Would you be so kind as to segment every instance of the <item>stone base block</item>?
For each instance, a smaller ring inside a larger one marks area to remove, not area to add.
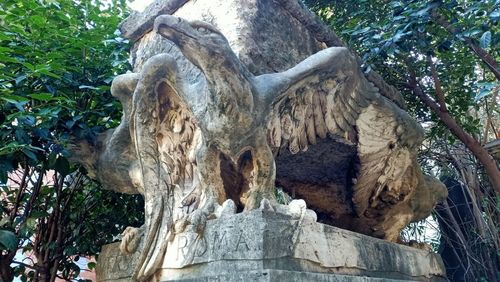
[[[362,276],[356,276],[342,275],[331,273],[320,273],[306,272],[292,271],[269,269],[270,270],[256,271],[251,271],[239,273],[233,273],[222,275],[194,278],[169,280],[169,279],[161,280],[164,281],[201,282],[218,282],[237,281],[248,282],[252,281],[267,282],[274,282],[278,281],[295,282],[316,281],[321,282],[365,282],[369,281],[380,282],[407,281],[405,280],[401,280],[382,278],[378,278]]]
[[[430,252],[396,244],[307,220],[295,220],[285,215],[267,211],[258,210],[208,221],[204,234],[188,232],[177,235],[167,248],[163,265],[152,280],[157,281],[446,281],[445,268],[439,255]],[[97,274],[97,281],[129,281],[134,267],[135,256],[123,256],[118,249],[118,243],[104,246],[98,261]]]

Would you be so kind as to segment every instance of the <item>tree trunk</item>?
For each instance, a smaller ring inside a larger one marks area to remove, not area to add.
[[[10,253],[9,253],[5,255],[0,255],[0,281],[12,281],[14,277],[13,269],[9,266],[12,262],[14,256]]]

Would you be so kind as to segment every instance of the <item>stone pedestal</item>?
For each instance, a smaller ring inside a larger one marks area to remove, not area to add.
[[[444,266],[439,255],[425,251],[392,243],[322,224],[305,220],[293,220],[288,216],[267,211],[258,210],[247,213],[238,214],[208,221],[203,235],[189,232],[177,235],[168,247],[163,266],[156,274],[156,281],[409,281],[446,281]],[[97,281],[130,281],[131,273],[134,267],[134,257],[120,255],[117,243],[104,246],[98,261]]]

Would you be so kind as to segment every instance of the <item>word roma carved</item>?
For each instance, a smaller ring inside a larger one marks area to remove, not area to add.
[[[242,252],[251,251],[249,250],[258,251],[262,250],[260,244],[256,244],[256,242],[249,242],[245,235],[243,230],[239,230],[236,236],[237,240],[233,241],[227,239],[226,234],[230,231],[225,230],[219,232],[215,231],[212,237],[208,238],[200,234],[196,234],[194,237],[183,234],[177,235],[172,245],[176,253],[175,256],[176,261],[182,261],[184,265],[198,262],[206,256],[225,258],[232,253]],[[185,258],[189,257],[192,256],[192,259],[185,260]],[[190,250],[194,250],[192,254],[191,254]]]

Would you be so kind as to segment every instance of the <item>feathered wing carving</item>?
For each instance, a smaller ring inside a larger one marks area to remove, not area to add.
[[[365,80],[360,72],[356,60],[347,49],[337,47],[321,51],[302,62],[295,67],[279,75],[285,77],[287,81],[283,87],[284,91],[276,93],[273,102],[273,107],[267,123],[269,142],[275,149],[287,147],[293,154],[307,150],[309,146],[316,144],[318,138],[332,138],[353,144],[357,143],[358,137],[356,123],[364,109],[381,98],[376,89]],[[309,69],[312,71],[306,72],[302,69]]]
[[[159,127],[159,133],[157,137],[157,141],[160,153],[160,160],[165,170],[169,172],[168,184],[194,188],[197,180],[196,167],[196,151],[200,143],[201,133],[196,123],[193,115],[178,94],[171,95],[173,88],[166,82],[161,82],[157,88],[159,108],[159,118],[160,122]]]
[[[358,208],[358,213],[363,214],[370,208],[382,209],[386,206],[402,201],[417,187],[417,177],[415,169],[416,164],[416,152],[423,137],[421,128],[404,113],[385,101],[372,105],[363,111],[357,123],[359,135],[359,142],[358,149],[361,168],[355,188],[354,202]],[[369,211],[366,216],[370,217]]]
[[[144,237],[137,267],[134,273],[134,279],[141,281],[151,276],[161,263],[167,246],[170,229],[176,216],[180,214],[182,210],[176,210],[186,192],[196,188],[196,166],[194,158],[199,133],[191,113],[187,108],[181,96],[182,91],[176,77],[177,73],[175,61],[169,56],[164,53],[150,58],[143,68],[133,96],[130,129],[132,139],[139,162],[141,190],[146,202],[145,211],[146,215]]]
[[[286,90],[285,94],[280,95],[275,102],[268,123],[268,138],[273,147],[277,148],[287,146],[292,153],[296,153],[307,150],[308,146],[316,144],[317,138],[331,137],[344,140],[353,143],[357,142],[356,122],[362,110],[372,103],[379,95],[374,88],[365,87],[361,82],[356,69],[345,64],[338,64],[336,59],[332,59],[331,64],[303,78]],[[343,51],[339,53],[331,53],[336,58],[344,60],[343,54],[350,56]]]
[[[267,122],[269,144],[276,150],[286,148],[293,154],[305,151],[319,139],[330,138],[356,145],[359,159],[357,178],[353,180],[352,199],[358,217],[371,218],[383,215],[390,208],[408,199],[417,187],[420,171],[416,162],[416,149],[422,140],[423,132],[419,125],[395,105],[379,94],[378,89],[363,76],[357,62],[346,48],[330,48],[314,55],[290,70],[283,73],[288,80],[284,92],[278,93],[273,102],[273,108]],[[378,235],[394,241],[396,238],[388,238],[389,234],[382,233]],[[306,67],[313,70],[305,74],[302,69]],[[407,218],[402,227],[412,219]],[[315,60],[315,55],[321,58]],[[373,227],[375,234],[377,227]]]

